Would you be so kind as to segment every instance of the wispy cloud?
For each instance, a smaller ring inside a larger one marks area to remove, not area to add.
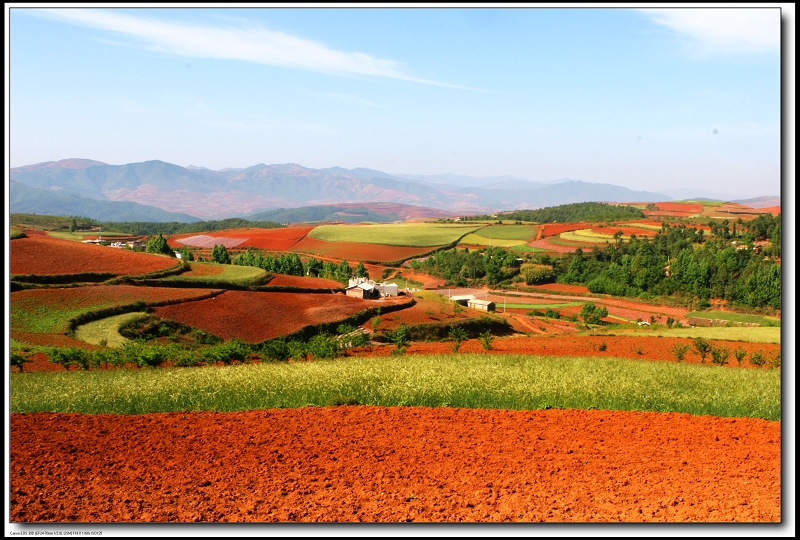
[[[701,52],[707,54],[718,54],[764,52],[778,52],[780,48],[780,10],[776,8],[742,8],[679,8],[645,9],[639,10],[653,21],[691,39]]]
[[[177,56],[230,59],[280,67],[326,73],[334,75],[350,75],[379,77],[453,88],[470,89],[466,87],[422,78],[409,73],[402,63],[392,60],[378,58],[365,53],[339,51],[319,42],[263,28],[239,26],[217,27],[208,25],[186,24],[139,17],[107,10],[93,9],[50,9],[40,11],[70,23],[83,25],[135,38],[147,49]]]

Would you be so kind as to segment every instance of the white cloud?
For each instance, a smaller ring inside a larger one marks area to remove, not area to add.
[[[419,83],[466,89],[466,87],[421,78],[408,73],[402,64],[396,61],[378,58],[361,52],[350,52],[338,51],[318,42],[280,32],[254,27],[219,27],[183,24],[142,18],[106,10],[84,9],[47,9],[46,13],[66,21],[117,33],[141,39],[147,49],[169,54],[191,57],[218,58],[247,61],[261,64],[340,75],[359,75],[389,78]]]
[[[780,10],[776,8],[680,8],[640,9],[655,22],[693,40],[703,53],[712,54],[729,53],[776,52],[780,51]]]

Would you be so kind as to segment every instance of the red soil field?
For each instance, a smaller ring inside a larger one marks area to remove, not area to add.
[[[571,253],[577,250],[579,247],[584,250],[591,249],[591,245],[583,245],[575,244],[574,246],[570,246],[552,243],[549,240],[549,238],[545,238],[527,244],[528,246],[558,253]]]
[[[325,258],[333,258],[338,260],[359,261],[394,262],[424,255],[435,249],[431,247],[406,247],[364,243],[338,242],[327,242],[306,236],[293,247],[292,251]]]
[[[226,249],[230,249],[239,246],[247,241],[247,239],[241,238],[233,238],[220,236],[198,235],[193,236],[180,239],[178,243],[188,246],[205,249],[212,248],[216,245],[223,245]]]
[[[581,223],[559,223],[545,224],[540,227],[539,232],[536,238],[541,239],[553,236],[557,236],[563,232],[567,232],[582,229],[590,228],[593,224],[580,222]]]
[[[404,267],[399,271],[403,274],[401,276],[420,283],[422,283],[422,289],[436,289],[445,285],[446,281],[441,278],[422,273],[415,272],[408,267]]]
[[[237,338],[253,343],[292,333],[307,325],[338,321],[365,309],[382,305],[408,302],[408,298],[385,299],[378,301],[365,300],[349,297],[343,294],[314,294],[271,292],[250,292],[229,290],[213,298],[154,308],[154,313],[161,318],[172,320],[201,329],[226,339]]]
[[[641,334],[605,336],[577,336],[562,332],[558,334],[529,335],[515,335],[495,338],[492,343],[491,354],[521,354],[555,356],[611,357],[650,361],[677,362],[672,350],[676,344],[692,345],[690,338],[655,337]],[[740,347],[747,352],[741,367],[759,369],[748,361],[752,352],[759,351],[767,360],[780,351],[780,344],[766,343],[736,342],[724,340],[708,340],[713,346],[729,349],[731,354],[726,365],[729,369],[739,368],[733,351]],[[452,341],[443,342],[412,342],[406,349],[406,354],[452,354]],[[462,342],[459,353],[486,353],[478,339],[471,339]],[[371,351],[359,351],[353,354],[376,356],[385,356],[391,354],[395,345],[374,345]],[[692,346],[683,359],[684,363],[703,363],[712,365],[710,353],[703,362]],[[605,351],[599,351],[602,342],[607,346]],[[563,324],[563,321],[551,321],[556,324]],[[540,321],[536,320],[533,324],[538,325]]]
[[[643,210],[642,212],[645,216],[650,217],[656,217],[660,216],[667,217],[691,217],[697,215],[696,212],[677,210]]]
[[[265,284],[268,286],[295,287],[299,288],[330,289],[340,289],[344,287],[342,283],[334,280],[327,279],[308,276],[291,276],[283,274],[274,274],[273,278]]]
[[[342,406],[260,410],[232,413],[192,412],[131,415],[47,413],[10,414],[9,517],[11,523],[92,523],[97,525],[121,523],[224,523],[313,522],[433,523],[546,522],[576,523],[781,522],[781,422],[747,418],[725,418],[668,413],[557,409],[526,411],[407,407]]]
[[[416,304],[406,309],[380,315],[381,322],[377,331],[393,330],[402,324],[408,325],[425,324],[444,324],[461,320],[480,317],[482,313],[472,309],[463,308],[458,314],[453,311],[454,304],[415,298]],[[372,329],[371,321],[362,325],[365,329]]]
[[[703,205],[694,203],[661,202],[655,203],[656,209],[660,211],[676,212],[687,212],[691,214],[697,214],[703,212]]]
[[[587,287],[581,285],[577,285],[557,283],[550,283],[548,284],[534,285],[529,288],[545,291],[552,291],[568,293],[588,294],[589,292]]]
[[[189,263],[191,269],[180,274],[181,277],[202,277],[221,274],[225,267],[220,265],[213,264],[193,263]]]
[[[266,250],[283,251],[289,250],[311,230],[314,226],[301,226],[269,229],[255,228],[244,228],[230,229],[204,233],[203,235],[189,234],[172,236],[168,240],[169,246],[180,247],[184,245],[190,245],[195,247],[208,248],[213,247],[215,238],[219,245],[220,238],[227,239],[232,245],[226,247],[237,247],[241,249],[249,247]],[[204,236],[209,238],[200,238],[197,243],[191,243],[191,239],[197,236]],[[206,246],[203,242],[212,242]]]
[[[138,252],[105,246],[77,242],[42,236],[14,239],[9,242],[9,261],[11,274],[24,275],[34,274],[41,275],[57,275],[87,273],[111,273],[117,275],[140,275],[145,273],[167,269],[176,265],[179,261],[171,257]]]

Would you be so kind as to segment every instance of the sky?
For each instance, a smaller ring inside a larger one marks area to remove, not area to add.
[[[782,78],[782,52],[794,49],[793,4],[733,4],[736,8],[602,7],[545,8],[514,4],[498,8],[470,4],[459,7],[358,6],[224,7],[215,4],[169,7],[97,7],[10,3],[7,7],[7,163],[14,167],[69,158],[82,158],[117,164],[156,160],[215,169],[247,167],[258,164],[296,163],[311,168],[364,167],[397,174],[432,175],[448,173],[476,177],[510,176],[538,182],[570,179],[613,184],[646,191],[697,189],[746,197],[781,194],[787,135],[794,130],[782,116],[782,93],[790,93],[793,119],[794,83]]]

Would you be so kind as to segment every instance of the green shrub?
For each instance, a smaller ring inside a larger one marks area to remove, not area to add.
[[[410,339],[409,330],[407,326],[402,324],[390,334],[390,340],[396,347],[396,351],[402,354],[410,343]]]
[[[334,358],[338,353],[339,349],[337,340],[327,334],[319,334],[312,337],[309,341],[307,346],[307,350],[314,358],[323,359],[327,359]]]
[[[460,327],[455,327],[450,330],[449,335],[450,338],[453,342],[452,348],[454,353],[458,352],[463,341],[467,339],[467,335],[464,329]]]
[[[739,366],[741,366],[745,357],[747,353],[745,350],[740,347],[734,351],[734,353],[735,357]]]
[[[712,347],[710,342],[704,338],[700,337],[692,338],[692,342],[695,348],[701,359],[701,363],[704,363],[706,357],[711,350]]]
[[[286,362],[291,356],[289,349],[285,340],[281,339],[274,339],[264,342],[261,346],[261,354],[264,358],[280,362]]]
[[[776,368],[776,369],[781,367],[781,354],[779,350],[778,352],[776,352],[774,356],[770,358],[769,363],[772,368]]]
[[[690,347],[689,345],[682,343],[678,343],[673,347],[672,351],[675,356],[677,361],[680,362],[684,360],[685,354],[689,351]]]
[[[203,355],[209,363],[221,362],[225,365],[229,365],[235,361],[243,363],[248,359],[252,351],[250,346],[239,338],[235,338],[228,341],[207,347],[203,351]]]
[[[490,331],[486,330],[479,335],[479,341],[484,349],[485,350],[492,350],[492,345],[493,337]]]
[[[712,362],[716,364],[721,366],[726,365],[729,357],[730,352],[727,348],[721,347],[712,347],[711,351],[712,357]]]
[[[765,360],[761,352],[756,351],[751,354],[750,361],[750,363],[756,366],[756,367],[760,367],[765,364]]]
[[[602,352],[607,350],[607,345],[605,341],[604,341],[600,343],[598,347],[598,350]]]
[[[27,356],[13,351],[10,354],[10,365],[18,367],[20,372],[24,372],[24,363],[33,362]]]
[[[78,365],[87,371],[91,364],[90,354],[86,350],[71,346],[69,347],[54,347],[49,349],[48,354],[48,361],[62,365],[68,371],[72,365]]]
[[[287,348],[289,355],[289,357],[297,361],[301,361],[306,360],[308,354],[305,343],[301,341],[297,340],[292,340],[287,343]]]

